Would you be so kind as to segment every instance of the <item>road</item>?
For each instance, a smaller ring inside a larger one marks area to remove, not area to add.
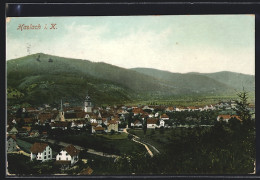
[[[22,150],[21,149],[17,144],[16,149],[17,147],[17,151],[9,152],[7,153],[21,154],[25,155],[26,156],[30,157],[30,154],[25,152]]]
[[[153,157],[154,155],[147,145],[151,146],[158,154],[159,152],[155,147],[150,144],[145,142],[141,142],[140,139],[141,138],[135,135],[131,134],[132,135],[134,138],[132,140],[137,143],[142,144],[146,149],[150,156]],[[122,131],[128,134],[130,134],[130,133],[127,132],[127,128],[126,128]]]
[[[96,151],[93,149],[88,149],[88,151],[86,152],[100,156],[112,158],[116,158],[120,156],[117,155],[109,154],[107,154],[103,152]],[[71,144],[68,143],[65,143],[65,142],[58,141],[57,144],[61,146],[65,147]],[[55,142],[55,140],[50,139],[48,139],[46,140],[44,141],[47,142],[54,144]],[[83,150],[86,148],[76,145],[74,145],[76,149],[77,148],[79,150]]]

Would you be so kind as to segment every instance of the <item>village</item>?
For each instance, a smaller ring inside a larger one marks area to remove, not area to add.
[[[146,134],[146,130],[167,129],[172,129],[177,127],[190,128],[197,126],[213,126],[215,121],[220,121],[229,122],[230,119],[236,119],[241,121],[240,117],[233,113],[232,109],[236,107],[235,101],[222,102],[212,105],[183,107],[165,106],[160,105],[116,106],[98,107],[94,106],[91,97],[87,94],[83,105],[79,107],[71,107],[68,101],[63,103],[61,99],[60,107],[52,107],[46,104],[41,107],[25,107],[18,109],[11,107],[8,108],[7,131],[7,138],[6,147],[8,153],[13,153],[24,154],[32,161],[44,162],[52,160],[63,170],[71,169],[79,160],[87,163],[87,158],[83,160],[79,155],[84,148],[73,144],[64,143],[55,148],[56,153],[53,153],[51,146],[55,139],[55,137],[60,135],[64,132],[71,131],[75,134],[79,134],[83,132],[87,132],[91,135],[104,135],[108,134],[112,136],[127,134],[134,142],[144,146],[150,155],[159,151],[152,145],[140,140],[140,138],[130,133],[128,129],[136,129],[143,130]],[[31,152],[24,152],[24,147],[19,147],[18,141],[26,139],[34,139],[29,149]],[[196,116],[196,113],[202,113],[204,112],[216,112],[213,116],[213,121],[207,120]],[[88,164],[78,173],[81,175],[91,175],[94,170]],[[104,157],[104,152],[99,152],[93,149],[93,153]],[[185,116],[185,120],[181,121],[177,119],[178,115]],[[252,104],[249,109],[254,112],[254,107]],[[120,156],[114,155],[110,155],[117,158]]]

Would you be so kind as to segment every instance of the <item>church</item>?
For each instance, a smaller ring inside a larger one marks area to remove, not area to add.
[[[82,110],[79,111],[67,112],[64,111],[63,106],[62,99],[61,102],[61,106],[59,112],[59,113],[56,118],[55,121],[63,122],[68,121],[72,121],[85,120],[87,114],[92,114],[93,106],[90,96],[87,94],[85,98],[84,103]]]

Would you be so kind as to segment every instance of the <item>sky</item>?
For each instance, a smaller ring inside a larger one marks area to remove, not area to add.
[[[65,57],[89,60],[95,62],[104,62],[121,67],[126,68],[144,67],[170,71],[180,73],[195,72],[206,73],[224,71],[229,71],[253,75],[255,74],[255,15],[168,15],[152,16],[98,16],[76,17],[14,17],[6,19],[6,56],[8,60],[36,53],[43,53]],[[18,26],[23,25],[41,25],[41,29],[20,30]],[[55,29],[51,29],[51,24],[55,24]],[[43,28],[47,25],[47,29]]]

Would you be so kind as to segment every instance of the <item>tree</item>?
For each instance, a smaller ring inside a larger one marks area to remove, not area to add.
[[[248,91],[247,93],[244,89],[242,92],[238,92],[237,95],[239,99],[234,101],[236,102],[236,107],[234,108],[233,109],[242,121],[243,125],[246,129],[250,128],[253,125],[251,116],[249,108],[248,109],[249,104],[247,100],[248,100]]]

